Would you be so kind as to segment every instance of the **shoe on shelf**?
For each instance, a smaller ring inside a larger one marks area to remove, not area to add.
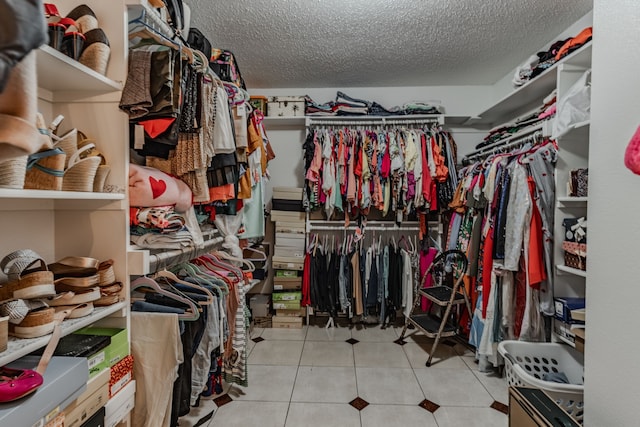
[[[17,299],[0,304],[0,312],[4,316],[9,316],[9,334],[21,338],[34,338],[44,336],[49,334],[53,331],[55,324],[54,318],[55,310],[51,308],[42,300],[29,300]]]
[[[97,259],[88,257],[68,256],[48,265],[49,270],[53,272],[55,278],[57,279],[65,277],[82,277],[91,276],[97,274],[100,263]]]
[[[8,278],[8,282],[4,284],[0,288],[0,301],[4,301],[18,298],[25,299],[45,298],[55,295],[54,276],[52,272],[48,270],[46,263],[37,253],[29,249],[23,249],[11,253],[3,258],[0,262],[0,267]]]
[[[33,370],[12,369],[3,366],[0,370],[0,403],[11,402],[17,400],[30,394],[37,390],[43,383],[43,377],[37,372]]]

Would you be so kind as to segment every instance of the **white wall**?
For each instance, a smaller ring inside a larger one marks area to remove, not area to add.
[[[589,272],[587,283],[587,328],[585,362],[585,426],[640,426],[637,410],[640,399],[640,341],[638,337],[638,305],[640,301],[640,264],[639,260],[640,224],[637,217],[640,210],[640,176],[633,175],[623,164],[624,149],[640,121],[640,80],[637,73],[640,68],[639,30],[640,26],[640,11],[637,0],[618,0],[613,8],[610,0],[594,0],[594,35],[592,75],[592,106],[588,218]]]

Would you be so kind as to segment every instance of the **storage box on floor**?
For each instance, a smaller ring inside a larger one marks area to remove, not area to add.
[[[581,426],[552,399],[542,390],[534,388],[518,387],[509,387],[509,427],[554,427],[558,426],[573,427]]]
[[[272,302],[276,314],[272,319],[272,328],[301,328],[303,311],[301,305],[302,272],[304,263],[305,241],[305,215],[302,204],[302,188],[284,187],[274,187],[273,192],[271,218],[275,225],[275,238],[274,255],[272,259],[272,265],[274,269]]]

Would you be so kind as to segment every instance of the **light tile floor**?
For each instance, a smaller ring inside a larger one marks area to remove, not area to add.
[[[401,327],[383,329],[375,325],[350,328],[342,326],[327,330],[322,326],[311,325],[300,329],[253,329],[251,339],[262,338],[258,343],[251,342],[248,363],[249,387],[225,386],[227,402],[218,407],[214,400],[201,400],[200,407],[192,408],[189,415],[180,419],[180,427],[272,426],[277,427],[360,427],[417,426],[440,427],[500,427],[509,424],[504,412],[507,403],[507,383],[496,373],[480,373],[473,359],[473,353],[465,346],[447,339],[439,345],[430,368],[425,366],[432,340],[411,330],[403,346],[394,343],[401,333]],[[345,342],[354,339],[359,341],[353,344]]]

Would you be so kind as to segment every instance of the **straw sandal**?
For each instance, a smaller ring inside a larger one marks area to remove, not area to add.
[[[100,277],[99,286],[105,286],[113,284],[116,280],[114,269],[113,266],[114,262],[113,258],[102,262],[101,261],[98,271]]]
[[[54,280],[54,284],[57,290],[61,289],[64,286],[75,288],[86,288],[95,286],[100,284],[100,276],[97,274],[89,276],[83,277],[63,277],[59,279]]]
[[[65,172],[63,180],[62,191],[71,191],[92,192],[96,173],[101,162],[101,158],[97,157],[91,157],[81,158],[82,153],[95,147],[92,143],[87,145],[75,152],[68,161],[68,168]]]
[[[66,155],[61,148],[56,148],[38,152],[29,156],[28,159],[24,189],[35,189],[61,191],[62,187],[64,172],[64,166],[66,159]]]
[[[79,59],[80,63],[105,76],[110,56],[110,45],[107,36],[101,28],[95,28],[85,33],[85,42],[84,47]]]
[[[56,313],[63,312],[69,312],[66,318],[73,319],[84,317],[90,315],[94,310],[94,306],[91,301],[86,303],[77,304],[66,306],[58,306],[54,308]]]
[[[54,277],[52,272],[48,271],[46,263],[38,254],[30,249],[16,251],[4,257],[0,263],[0,267],[7,276],[9,281],[0,288],[0,301],[8,300],[17,298],[28,299],[47,297],[55,295]]]
[[[101,292],[99,287],[95,287],[91,288],[77,289],[74,291],[66,290],[62,291],[52,298],[46,300],[47,304],[54,307],[76,305],[95,301],[101,298]],[[76,289],[74,288],[65,288],[68,289]]]
[[[53,272],[55,278],[58,279],[64,277],[84,277],[97,274],[100,263],[98,259],[87,257],[77,257],[72,256],[63,258],[56,262],[48,265],[49,270]]]
[[[14,324],[10,322],[9,327],[9,334],[21,338],[34,338],[44,336],[53,332],[55,325],[54,317],[55,313],[55,309],[51,308],[45,306],[35,309],[29,312],[20,323]]]
[[[114,304],[120,301],[120,293],[122,289],[122,284],[119,282],[117,282],[107,286],[101,286],[100,288],[101,298],[93,302],[94,306],[106,306]]]
[[[76,7],[67,14],[67,18],[69,18],[75,21],[79,29],[82,33],[86,33],[98,27],[98,22],[95,14],[91,8],[85,4],[83,4]]]
[[[69,168],[68,167],[69,161],[73,155],[77,152],[78,135],[78,131],[75,127],[64,134],[65,135],[59,136],[52,133],[51,136],[54,142],[53,145],[54,149],[56,147],[62,149],[66,155],[65,164],[65,169]]]
[[[85,146],[93,145],[93,147],[87,148],[86,151],[82,151],[81,158],[93,157],[97,157],[101,159],[99,167],[98,167],[94,181],[93,192],[103,192],[107,178],[110,172],[110,166],[106,164],[106,159],[102,152],[95,147],[95,140],[88,138],[81,132],[80,133],[82,138],[78,143],[78,149],[82,150]]]

